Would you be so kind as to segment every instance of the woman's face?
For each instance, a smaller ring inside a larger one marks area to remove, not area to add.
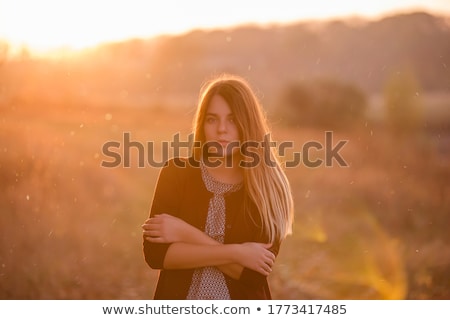
[[[217,156],[222,157],[231,155],[238,151],[239,151],[239,131],[235,122],[234,115],[225,99],[219,95],[214,95],[211,100],[206,112],[204,123],[204,131],[206,142],[210,143],[210,151]]]

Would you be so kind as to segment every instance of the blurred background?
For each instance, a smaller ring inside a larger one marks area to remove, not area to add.
[[[309,168],[302,164],[286,170],[293,188],[296,207],[294,233],[284,241],[270,280],[274,299],[450,299],[450,185],[450,3],[446,1],[340,1],[336,3],[328,1],[229,1],[220,4],[210,1],[150,1],[0,1],[0,299],[152,299],[157,273],[145,264],[142,252],[141,224],[147,217],[159,169],[148,165],[139,167],[139,156],[162,160],[161,145],[179,133],[182,140],[188,140],[200,86],[212,76],[227,72],[242,75],[253,85],[268,115],[275,141],[294,141],[292,152],[300,152],[302,145],[310,140],[325,144],[325,131],[332,131],[334,144],[343,139],[348,141],[339,153],[350,166],[331,165]],[[101,149],[110,140],[122,144],[115,150],[124,157],[123,136],[128,132],[132,141],[155,144],[142,155],[134,147],[129,167],[104,168],[101,161],[112,161]],[[319,151],[313,157],[324,158]]]

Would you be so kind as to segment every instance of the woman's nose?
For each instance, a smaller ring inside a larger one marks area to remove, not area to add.
[[[222,133],[227,131],[227,124],[225,120],[219,120],[218,125],[218,129],[217,127],[218,132],[221,132]]]

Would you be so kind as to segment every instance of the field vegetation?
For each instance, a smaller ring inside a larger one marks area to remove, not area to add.
[[[157,273],[145,264],[142,251],[141,225],[147,217],[159,169],[148,165],[139,168],[138,148],[131,148],[129,167],[104,168],[102,162],[112,160],[102,151],[106,142],[116,141],[122,144],[116,151],[124,158],[124,133],[145,146],[151,141],[156,148],[144,156],[158,160],[164,158],[161,149],[164,141],[171,141],[177,132],[184,141],[190,132],[197,94],[202,82],[212,74],[235,71],[249,78],[257,85],[277,142],[292,141],[293,145],[283,159],[288,162],[309,140],[325,144],[326,132],[332,131],[333,147],[340,141],[347,141],[340,154],[349,166],[341,166],[335,161],[312,168],[302,163],[286,170],[293,189],[295,201],[295,224],[293,234],[284,241],[274,269],[269,279],[275,299],[449,299],[450,241],[450,98],[448,90],[448,48],[441,48],[440,69],[427,73],[412,60],[399,58],[374,79],[363,72],[350,72],[354,66],[334,73],[316,69],[314,75],[300,72],[303,63],[292,60],[299,45],[303,43],[302,55],[321,55],[321,67],[329,60],[317,48],[326,48],[333,37],[316,35],[299,27],[281,38],[300,77],[285,74],[284,65],[272,55],[269,62],[253,58],[237,46],[227,54],[235,60],[214,60],[218,52],[202,59],[208,43],[215,48],[200,31],[181,37],[160,40],[166,45],[154,47],[138,41],[114,45],[78,56],[55,59],[35,59],[26,53],[12,59],[5,48],[0,59],[0,299],[152,299]],[[363,29],[373,35],[387,34],[407,19],[402,17],[380,22],[381,28],[366,25]],[[442,34],[449,31],[429,16],[412,15],[417,35],[424,25],[439,26]],[[234,41],[254,33],[253,28],[223,32],[233,35]],[[334,32],[351,37],[353,29],[337,23]],[[310,154],[311,159],[324,159],[324,149]],[[205,69],[190,69],[186,59]],[[362,74],[367,83],[352,78]],[[436,60],[420,58],[425,64]],[[341,72],[350,76],[344,79],[338,76]],[[435,82],[433,74],[445,80]],[[418,54],[428,54],[424,46]],[[221,35],[221,30],[207,36]],[[340,54],[343,47],[334,46]],[[327,45],[320,47],[320,38]],[[378,52],[372,58],[382,58]]]

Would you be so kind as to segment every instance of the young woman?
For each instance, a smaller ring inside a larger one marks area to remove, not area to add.
[[[269,131],[263,110],[249,84],[242,78],[230,75],[224,75],[207,83],[202,90],[194,123],[194,151],[191,158],[172,158],[160,172],[149,216],[143,225],[143,249],[146,262],[152,269],[161,269],[154,299],[271,299],[267,278],[271,271],[282,240],[290,233],[293,220],[293,202],[289,183],[278,159],[274,148],[269,146]]]

